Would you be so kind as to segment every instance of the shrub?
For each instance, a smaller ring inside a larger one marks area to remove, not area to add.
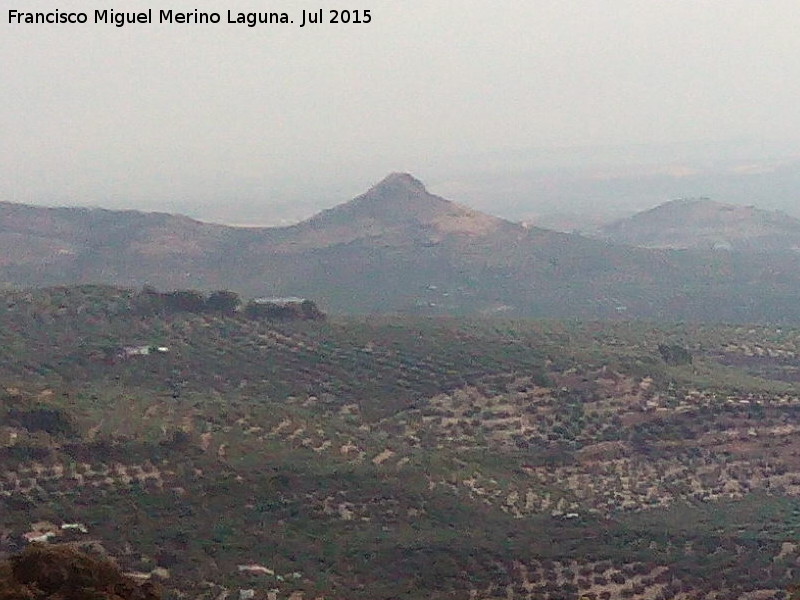
[[[8,411],[7,418],[12,422],[30,431],[44,431],[52,435],[61,435],[70,436],[75,433],[73,426],[69,417],[62,410],[51,408],[36,408],[27,410],[13,409]]]
[[[64,600],[83,600],[88,598],[99,600],[158,600],[161,596],[152,584],[146,583],[141,586],[123,574],[115,564],[104,558],[90,555],[66,545],[42,545],[36,544],[29,547],[0,566],[0,600],[35,600],[49,598],[60,598]]]
[[[214,312],[229,316],[235,314],[241,303],[239,296],[234,292],[226,290],[219,290],[211,293],[206,301],[205,306],[206,310],[210,312]]]
[[[692,356],[688,349],[680,345],[676,344],[669,345],[663,344],[659,344],[658,349],[663,359],[668,365],[677,366],[691,364],[692,362]]]

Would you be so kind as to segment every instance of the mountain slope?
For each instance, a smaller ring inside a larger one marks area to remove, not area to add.
[[[751,206],[740,206],[720,203],[705,199],[683,199],[665,203],[654,208],[611,223],[601,229],[602,236],[613,242],[648,248],[687,248],[720,249],[755,252],[775,252],[796,250],[800,248],[800,221],[781,212],[761,210]]]
[[[406,174],[392,174],[357,198],[288,228],[239,228],[201,223],[182,216],[93,209],[43,208],[0,203],[0,284],[11,287],[84,283],[101,283],[137,287],[147,284],[162,288],[232,289],[248,296],[304,296],[316,299],[324,310],[335,313],[418,312],[433,314],[501,313],[513,316],[604,318],[621,316],[665,319],[782,320],[800,319],[800,309],[793,300],[800,292],[800,255],[792,253],[765,259],[755,255],[696,251],[686,252],[641,249],[512,223],[464,207],[428,193],[419,181]]]

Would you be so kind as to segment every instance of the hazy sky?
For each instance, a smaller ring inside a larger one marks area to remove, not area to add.
[[[771,159],[770,152],[791,156],[793,140],[800,140],[800,35],[800,3],[795,0],[433,0],[429,1],[365,0],[360,3],[233,0],[178,0],[158,4],[144,0],[4,0],[0,22],[0,200],[173,210],[235,222],[278,215],[299,198],[308,205],[327,206],[353,196],[390,171],[407,170],[455,194],[470,171],[489,164],[494,179],[552,166],[553,156],[561,156],[568,167],[603,163],[604,148],[628,148],[607,157],[637,163],[686,161],[681,150],[704,142],[738,144],[741,161]],[[217,11],[223,18],[219,25],[93,24],[94,10],[140,11],[150,9]],[[371,24],[298,26],[301,9],[369,8]],[[86,11],[91,22],[83,25],[9,25],[8,8],[29,11]],[[288,11],[295,25],[226,25],[227,11],[266,11]],[[518,191],[536,203],[537,189]],[[650,147],[671,149],[654,158]]]

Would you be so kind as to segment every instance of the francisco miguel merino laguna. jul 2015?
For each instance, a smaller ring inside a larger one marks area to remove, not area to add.
[[[56,9],[50,12],[28,12],[8,9],[8,24],[82,24],[89,23],[91,13],[93,23],[113,24],[117,27],[122,27],[127,24],[217,24],[221,23],[242,24],[252,27],[262,24],[290,24],[296,22],[285,12],[246,12],[226,11],[227,18],[224,22],[219,12],[189,11],[178,11],[161,9],[156,13],[151,9],[137,12],[117,11],[112,9],[96,10],[92,13],[82,12],[67,12]],[[334,24],[365,24],[371,21],[370,10],[329,10],[328,22]],[[325,23],[325,12],[320,9],[312,11],[303,10],[298,20],[301,27],[311,24]]]

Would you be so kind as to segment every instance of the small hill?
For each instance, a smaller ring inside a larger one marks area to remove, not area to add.
[[[674,200],[604,226],[600,231],[603,237],[613,242],[648,248],[684,249],[689,248],[751,252],[774,252],[797,251],[800,247],[800,221],[781,212],[761,210],[752,206],[742,206],[720,203],[703,198]]]

